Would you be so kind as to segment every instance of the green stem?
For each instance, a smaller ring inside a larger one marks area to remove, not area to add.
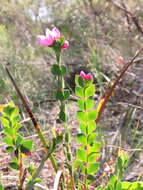
[[[65,84],[64,77],[63,75],[59,76],[58,74],[58,91],[62,91],[60,92],[64,93]],[[66,102],[64,100],[60,100],[60,111],[64,112],[66,115]],[[61,52],[59,51],[60,52],[56,52],[56,58],[58,66],[61,66]]]
[[[88,158],[89,157],[87,157],[85,165],[86,169],[85,170],[85,186],[86,190],[88,190],[87,176],[87,170],[88,162]],[[86,120],[86,141],[88,141],[88,123]],[[86,155],[88,156],[88,142],[86,145]],[[84,110],[87,114],[88,110],[86,109],[86,105],[84,102]],[[85,88],[84,90],[84,95],[85,93]],[[84,99],[87,99],[85,96]]]
[[[67,163],[69,171],[69,173],[71,177],[71,184],[73,190],[74,188],[74,183],[73,185],[74,180],[72,179],[74,179],[73,174],[73,167],[70,163],[72,159],[72,155],[70,145],[70,141],[69,136],[70,138],[70,133],[67,122],[67,113],[66,104],[66,100],[60,100],[60,112],[63,112],[64,113],[66,118],[65,121],[61,121],[64,123],[65,133],[65,137],[64,141],[65,145],[65,154],[67,159]],[[64,76],[62,75],[60,76],[58,76],[58,90],[62,92],[63,93],[64,93],[65,83]],[[61,52],[59,51],[60,52],[56,52],[56,58],[58,66],[61,66]]]

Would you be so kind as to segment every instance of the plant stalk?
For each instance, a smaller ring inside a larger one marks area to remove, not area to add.
[[[11,80],[12,83],[15,88],[15,89],[21,100],[28,114],[32,121],[36,131],[40,139],[42,144],[43,144],[43,146],[46,150],[47,153],[48,151],[48,145],[47,141],[44,136],[41,128],[39,124],[38,126],[38,124],[35,117],[30,108],[29,105],[24,97],[21,92],[12,76],[8,68],[6,66],[5,69],[8,75]],[[55,159],[53,155],[51,154],[49,157],[49,158],[51,161],[53,167],[56,173],[58,170],[58,166]]]
[[[143,49],[142,47],[138,52],[137,50],[137,52],[131,60],[131,61],[128,62],[123,68],[120,74],[115,81],[112,86],[112,87],[107,89],[104,94],[102,98],[100,99],[104,99],[104,100],[103,104],[102,104],[100,109],[98,113],[98,116],[96,120],[96,123],[98,123],[100,119],[101,115],[105,108],[106,104],[107,103],[115,88],[123,77],[126,72],[128,69],[132,64],[133,62],[134,64],[134,61],[141,52]]]

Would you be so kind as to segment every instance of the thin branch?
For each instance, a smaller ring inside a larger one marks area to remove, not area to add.
[[[132,152],[133,151],[143,151],[143,149],[136,149],[126,148],[118,146],[112,145],[113,144],[108,144],[105,146],[115,148],[123,150]]]
[[[143,49],[142,47],[138,52],[137,50],[137,52],[131,60],[132,61],[127,62],[127,63],[123,68],[121,71],[120,75],[119,75],[113,84],[111,88],[109,87],[108,87],[103,96],[102,99],[104,98],[104,100],[103,104],[102,104],[99,112],[98,115],[96,122],[98,122],[102,113],[103,112],[106,105],[106,104],[115,88],[120,81],[120,80],[124,75],[125,73],[128,69],[134,62],[137,57],[141,52]]]

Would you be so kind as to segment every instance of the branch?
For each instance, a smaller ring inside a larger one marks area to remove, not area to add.
[[[121,71],[120,75],[119,75],[113,84],[111,88],[108,87],[108,88],[105,92],[102,98],[101,99],[103,100],[103,104],[102,104],[98,113],[98,116],[96,122],[98,122],[103,111],[104,111],[106,104],[109,99],[115,88],[118,84],[119,83],[121,78],[123,77],[125,73],[128,69],[135,61],[136,60],[140,61],[140,59],[136,59],[139,54],[140,54],[143,49],[142,47],[138,52],[137,50],[137,52],[132,59],[128,62],[126,64]]]

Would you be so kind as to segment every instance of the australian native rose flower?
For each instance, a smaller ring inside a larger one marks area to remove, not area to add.
[[[91,73],[85,74],[82,70],[80,73],[80,77],[81,77],[86,80],[88,80],[92,79],[92,77]]]
[[[52,46],[55,41],[60,39],[61,37],[60,31],[55,27],[51,30],[47,29],[46,30],[45,35],[38,35],[37,38],[38,43],[43,46]],[[69,42],[67,41],[66,40],[62,46],[61,44],[61,49],[65,49],[69,46]]]

